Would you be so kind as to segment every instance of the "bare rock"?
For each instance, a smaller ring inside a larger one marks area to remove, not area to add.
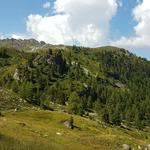
[[[139,144],[138,146],[138,150],[142,150],[142,148]]]
[[[150,150],[150,144],[148,144],[147,146],[146,144],[145,150]]]
[[[19,73],[18,69],[16,69],[14,75],[13,74],[13,79],[17,80],[15,81],[20,81]]]
[[[70,119],[67,119],[60,122],[63,124],[64,124],[64,126],[70,129],[73,129],[74,127],[73,122],[74,124],[73,117],[70,117]]]
[[[123,144],[122,146],[123,150],[131,150],[131,146],[127,144]]]

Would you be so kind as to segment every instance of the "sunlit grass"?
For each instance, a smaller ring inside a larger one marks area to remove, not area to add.
[[[78,149],[83,150],[91,150],[95,149],[104,150],[116,150],[116,149],[120,150],[123,143],[129,144],[136,148],[138,144],[139,145],[146,145],[150,139],[150,136],[147,134],[145,137],[143,132],[138,133],[134,130],[130,131],[116,127],[111,126],[104,128],[102,125],[88,119],[77,116],[73,116],[75,126],[78,127],[73,130],[66,128],[61,122],[62,120],[70,118],[70,115],[62,112],[52,112],[35,109],[33,110],[29,109],[18,112],[4,112],[5,117],[0,117],[0,149],[5,150],[13,150],[11,149],[20,150],[62,150],[67,148],[69,150],[74,150]]]

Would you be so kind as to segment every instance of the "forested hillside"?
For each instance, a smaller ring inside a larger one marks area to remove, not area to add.
[[[45,106],[49,107],[51,103],[55,103],[63,105],[69,113],[77,114],[82,116],[84,115],[88,116],[91,111],[97,113],[99,119],[107,123],[118,125],[122,123],[129,124],[135,126],[139,129],[141,129],[146,125],[150,125],[150,62],[144,59],[136,57],[136,56],[123,49],[113,47],[91,48],[64,46],[50,46],[50,45],[45,48],[40,48],[35,52],[29,51],[25,51],[25,48],[21,49],[16,49],[4,46],[0,48],[0,86],[7,89],[11,90],[31,104],[38,105],[42,107]]]

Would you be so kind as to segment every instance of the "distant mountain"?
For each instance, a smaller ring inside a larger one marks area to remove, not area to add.
[[[36,49],[39,49],[44,48],[49,46],[51,45],[47,44],[44,42],[43,41],[39,42],[33,39],[26,40],[25,38],[25,40],[19,39],[21,40],[17,40],[12,38],[13,39],[4,39],[0,40],[0,46],[3,47],[14,48],[20,50],[36,51]]]
[[[48,49],[49,47],[53,47],[53,49],[65,49],[66,46],[64,45],[54,45],[48,44],[43,41],[41,41],[39,42],[34,39],[23,39],[25,40],[20,39],[16,39],[10,38],[12,39],[3,39],[1,40],[0,38],[0,47],[14,48],[14,49],[22,51],[31,52],[35,52],[41,50]]]
[[[131,124],[141,129],[145,125],[150,125],[150,62],[145,59],[139,58],[126,50],[114,47],[88,48],[73,46],[66,46],[60,45],[56,46],[33,40],[24,40],[6,39],[0,41],[0,86],[7,89],[11,90],[26,101],[35,105],[44,106],[48,106],[52,103],[57,103],[65,106],[68,112],[81,115],[88,115],[92,111],[96,111],[98,118],[107,123],[118,125],[122,123]]]

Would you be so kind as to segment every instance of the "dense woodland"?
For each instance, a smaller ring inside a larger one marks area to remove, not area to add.
[[[53,47],[51,48],[39,50],[38,52],[27,52],[10,48],[0,48],[0,86],[11,90],[30,103],[41,106],[49,106],[50,103],[57,103],[66,106],[68,112],[80,115],[88,115],[88,111],[96,111],[99,119],[109,124],[119,125],[122,123],[130,124],[135,126],[141,130],[145,125],[150,125],[150,62],[142,58],[139,58],[125,50],[113,47],[105,47],[93,49],[73,46],[74,47],[67,47],[58,49]]]

